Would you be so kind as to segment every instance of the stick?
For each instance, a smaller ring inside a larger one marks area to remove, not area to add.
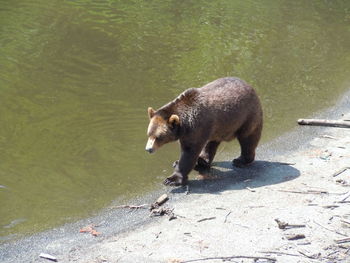
[[[228,222],[227,221],[228,216],[231,214],[231,210],[225,217],[224,223]]]
[[[289,190],[282,189],[278,189],[275,191],[284,192],[294,193],[303,194],[325,194],[340,195],[347,194],[345,193],[338,193],[325,191],[309,190],[305,191]],[[345,199],[349,197],[350,195],[349,196],[345,198]],[[345,201],[344,199],[343,201]]]
[[[207,217],[209,218],[204,218],[197,221],[198,222],[203,222],[204,221],[216,219],[216,217]]]
[[[155,203],[159,206],[160,206],[165,203],[165,202],[169,200],[169,196],[168,198],[167,194],[164,194],[158,198]]]
[[[236,256],[220,257],[210,257],[206,258],[196,259],[181,261],[181,263],[185,263],[201,261],[214,260],[228,260],[240,258],[251,259],[257,260],[262,259],[269,260],[275,262],[278,260],[275,258],[259,256],[246,256],[238,255],[240,256]]]
[[[335,177],[346,171],[348,169],[350,169],[349,165],[348,167],[344,167],[338,171],[333,174],[332,176]]]
[[[245,188],[251,192],[257,192],[255,190],[249,187],[247,187]]]
[[[346,199],[350,197],[350,192],[340,201],[341,202],[346,202]]]
[[[132,209],[141,209],[141,208],[143,209],[147,208],[145,207],[150,205],[148,204],[143,204],[141,205],[123,205],[111,207],[111,209],[127,208]]]
[[[310,190],[304,191],[288,190],[280,189],[276,191],[283,192],[295,193],[302,194],[329,194],[329,192],[325,191],[320,191]]]
[[[43,253],[42,252],[39,256],[39,257],[50,260],[56,262],[57,262],[57,258],[49,254]]]
[[[318,258],[320,254],[312,255],[308,255],[304,252],[300,250],[298,250],[298,254],[299,253],[304,256],[311,259],[317,259]]]
[[[317,223],[314,219],[313,221],[314,223],[324,228],[325,229],[329,230],[330,231],[338,234],[343,236],[347,236],[347,235],[337,231],[329,228],[320,224],[321,223]]]
[[[298,254],[294,254],[285,252],[277,251],[259,251],[259,253],[270,254],[275,254],[279,255],[277,254],[284,255],[293,256],[300,257],[300,255]]]
[[[342,219],[340,221],[342,222],[350,225],[350,222]]]
[[[277,218],[275,219],[274,219],[278,225],[279,229],[295,228],[307,227],[306,226],[305,224],[291,224],[281,221]]]
[[[303,125],[318,126],[335,127],[346,128],[350,128],[350,122],[339,120],[333,120],[315,119],[299,119],[298,122],[299,125]]]
[[[285,236],[287,237],[286,238],[289,240],[295,240],[304,239],[305,237],[305,235],[303,234],[289,234]]]
[[[350,237],[347,237],[347,238],[335,240],[336,243],[339,244],[343,243],[350,242]]]

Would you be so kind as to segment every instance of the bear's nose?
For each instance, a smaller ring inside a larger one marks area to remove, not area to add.
[[[146,148],[145,150],[149,153],[153,153],[153,149],[151,148]]]

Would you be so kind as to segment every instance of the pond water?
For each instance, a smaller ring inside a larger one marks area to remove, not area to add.
[[[0,0],[0,236],[2,241],[43,230],[90,215],[117,199],[126,200],[158,188],[165,176],[171,173],[171,165],[180,152],[176,143],[165,146],[153,156],[144,151],[148,120],[146,111],[148,106],[159,107],[171,100],[186,88],[200,86],[219,77],[234,76],[242,78],[255,87],[263,103],[265,118],[263,141],[267,141],[294,127],[296,119],[307,116],[317,110],[334,105],[338,97],[350,86],[350,1],[305,1],[273,0],[259,1],[219,0],[215,1],[143,0],[124,1],[112,0],[77,0],[73,1],[53,0]],[[236,146],[229,144],[220,153],[234,151]]]

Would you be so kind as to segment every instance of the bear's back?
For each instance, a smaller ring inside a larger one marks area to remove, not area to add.
[[[253,88],[239,78],[229,77],[224,78],[218,79],[202,87],[197,89],[198,94],[196,99],[197,109],[197,113],[202,116],[200,117],[201,121],[207,123],[207,128],[210,128],[213,139],[218,139],[231,140],[234,136],[235,131],[244,126],[252,126],[259,125],[262,121],[262,111],[260,102]]]

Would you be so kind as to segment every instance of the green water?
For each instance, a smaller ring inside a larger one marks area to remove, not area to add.
[[[295,126],[295,120],[334,104],[339,95],[350,86],[350,1],[309,1],[269,0],[263,1],[205,0],[135,0],[131,1],[95,0],[64,1],[60,0],[0,0],[0,235],[4,241],[19,234],[29,234],[90,215],[117,199],[125,200],[158,188],[165,176],[171,173],[171,164],[179,153],[177,144],[168,145],[152,156],[145,152],[148,105],[157,108],[175,97],[186,88],[200,86],[222,76],[238,76],[254,86],[262,99],[265,115],[264,141],[270,140]],[[232,151],[228,145],[223,151]]]

